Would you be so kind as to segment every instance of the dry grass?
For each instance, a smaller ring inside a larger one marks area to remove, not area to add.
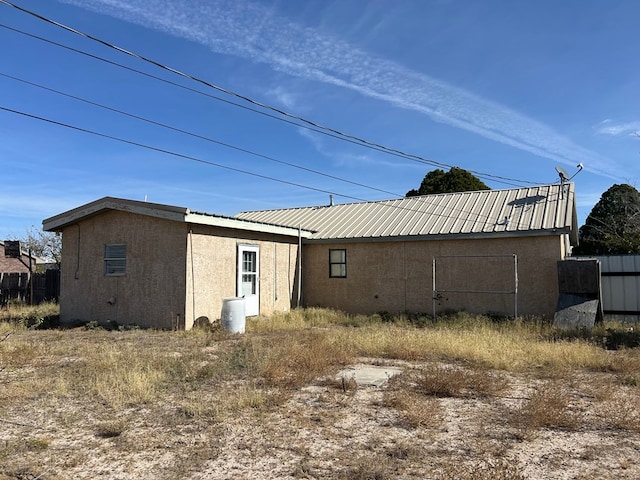
[[[441,425],[443,410],[438,399],[426,397],[409,390],[398,389],[386,392],[384,399],[385,405],[398,411],[401,417],[400,424],[412,428],[424,427],[435,428]]]
[[[544,428],[575,430],[581,425],[582,420],[576,410],[572,408],[573,399],[565,384],[558,382],[548,382],[536,385],[529,395],[528,399],[521,408],[515,412],[515,423],[528,432]]]
[[[410,478],[511,479],[556,477],[567,465],[527,463],[521,453],[529,450],[536,459],[562,436],[576,451],[575,442],[583,442],[571,471],[574,478],[635,478],[640,472],[632,460],[640,436],[639,351],[634,348],[605,351],[604,342],[577,335],[558,334],[541,322],[494,322],[487,318],[458,315],[437,322],[405,317],[391,323],[386,316],[347,316],[334,311],[311,309],[248,321],[246,335],[230,335],[216,328],[186,332],[110,331],[99,329],[35,330],[19,318],[41,316],[23,312],[0,324],[0,478],[204,478],[197,472],[207,472],[206,478]],[[342,366],[365,361],[397,365],[405,370],[381,388],[366,387],[335,377]]]
[[[0,325],[5,324],[4,328],[8,328],[6,324],[12,324],[12,328],[34,328],[49,327],[57,325],[59,317],[59,308],[57,304],[49,302],[40,304],[36,306],[31,306],[20,304],[9,303],[0,310]],[[0,335],[2,334],[2,330],[0,330]]]

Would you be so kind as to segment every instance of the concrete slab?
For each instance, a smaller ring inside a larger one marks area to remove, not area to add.
[[[350,366],[340,371],[336,377],[339,381],[344,378],[345,380],[354,379],[359,386],[382,386],[392,377],[401,373],[402,373],[402,369],[397,367],[368,365],[362,364]]]

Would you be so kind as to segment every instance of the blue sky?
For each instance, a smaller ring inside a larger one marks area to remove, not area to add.
[[[286,0],[272,1],[222,0],[9,0],[16,5],[210,83],[341,132],[432,161],[477,172],[492,189],[557,182],[556,165],[573,175],[579,162],[585,167],[575,178],[580,225],[604,191],[617,182],[637,186],[640,167],[640,69],[638,61],[640,2],[633,0],[539,0],[533,1],[481,0]],[[30,226],[40,227],[42,219],[108,195],[188,207],[194,210],[230,215],[246,210],[327,204],[330,192],[338,203],[402,196],[436,166],[368,148],[232,105],[229,101],[277,116],[271,112],[68,31],[0,2],[0,91],[0,239],[23,235]],[[151,147],[145,148],[14,113],[20,112]],[[130,68],[123,68],[47,42],[56,42]],[[118,113],[114,109],[151,121],[155,124]],[[132,69],[166,80],[160,81]]]

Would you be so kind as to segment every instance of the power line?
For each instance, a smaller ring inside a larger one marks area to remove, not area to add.
[[[296,187],[345,198],[361,202],[371,202],[368,200],[349,195],[339,193],[277,178],[248,171],[185,154],[127,139],[77,126],[29,113],[17,110],[0,105],[0,110],[36,120],[67,128],[84,133],[142,148],[183,159],[247,175]],[[450,215],[436,212],[427,212],[397,205],[387,205],[390,207],[402,210],[442,217],[450,219]],[[463,209],[451,208],[451,210],[470,215],[475,215],[476,219],[484,218],[487,221],[499,222],[499,218],[468,211]]]
[[[75,48],[7,25],[0,23],[0,27],[70,51],[105,63],[167,84],[205,97],[214,100],[224,103],[285,123],[336,139],[381,152],[393,155],[410,160],[430,164],[437,167],[450,168],[445,164],[429,160],[422,161],[412,158],[405,157],[401,155],[388,152],[380,148],[362,144],[353,140],[303,124],[284,118],[219,97],[163,78],[84,51]],[[497,182],[515,186],[521,186],[515,184],[502,181]]]
[[[364,146],[368,146],[380,151],[405,158],[414,160],[436,166],[450,168],[454,166],[434,161],[418,155],[411,154],[370,141],[317,123],[277,108],[224,88],[169,66],[96,37],[14,4],[6,0],[0,0],[4,4],[52,25],[101,44],[118,52],[151,64],[161,69],[196,82],[264,109],[272,111],[280,115],[306,124],[313,127],[352,141]],[[515,182],[521,184],[529,184],[536,185],[540,183],[509,178],[470,170],[473,174],[502,183]],[[279,116],[274,118],[282,120]]]
[[[0,76],[38,88],[97,107],[122,115],[154,125],[209,142],[250,155],[281,164],[335,180],[398,197],[403,197],[403,195],[381,189],[329,174],[296,164],[278,159],[267,155],[256,152],[208,137],[153,120],[86,99],[33,82],[4,73],[0,71]]]
[[[368,201],[361,198],[338,193],[331,191],[276,178],[206,160],[196,157],[184,154],[142,143],[103,133],[32,114],[5,107],[0,105],[0,110],[56,125],[100,137],[139,147],[204,164],[260,178],[285,184],[297,187],[359,201]]]

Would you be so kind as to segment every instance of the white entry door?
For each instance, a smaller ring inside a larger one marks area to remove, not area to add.
[[[251,316],[259,315],[259,246],[255,245],[246,245],[238,244],[237,285],[237,297],[245,297],[245,316]]]

